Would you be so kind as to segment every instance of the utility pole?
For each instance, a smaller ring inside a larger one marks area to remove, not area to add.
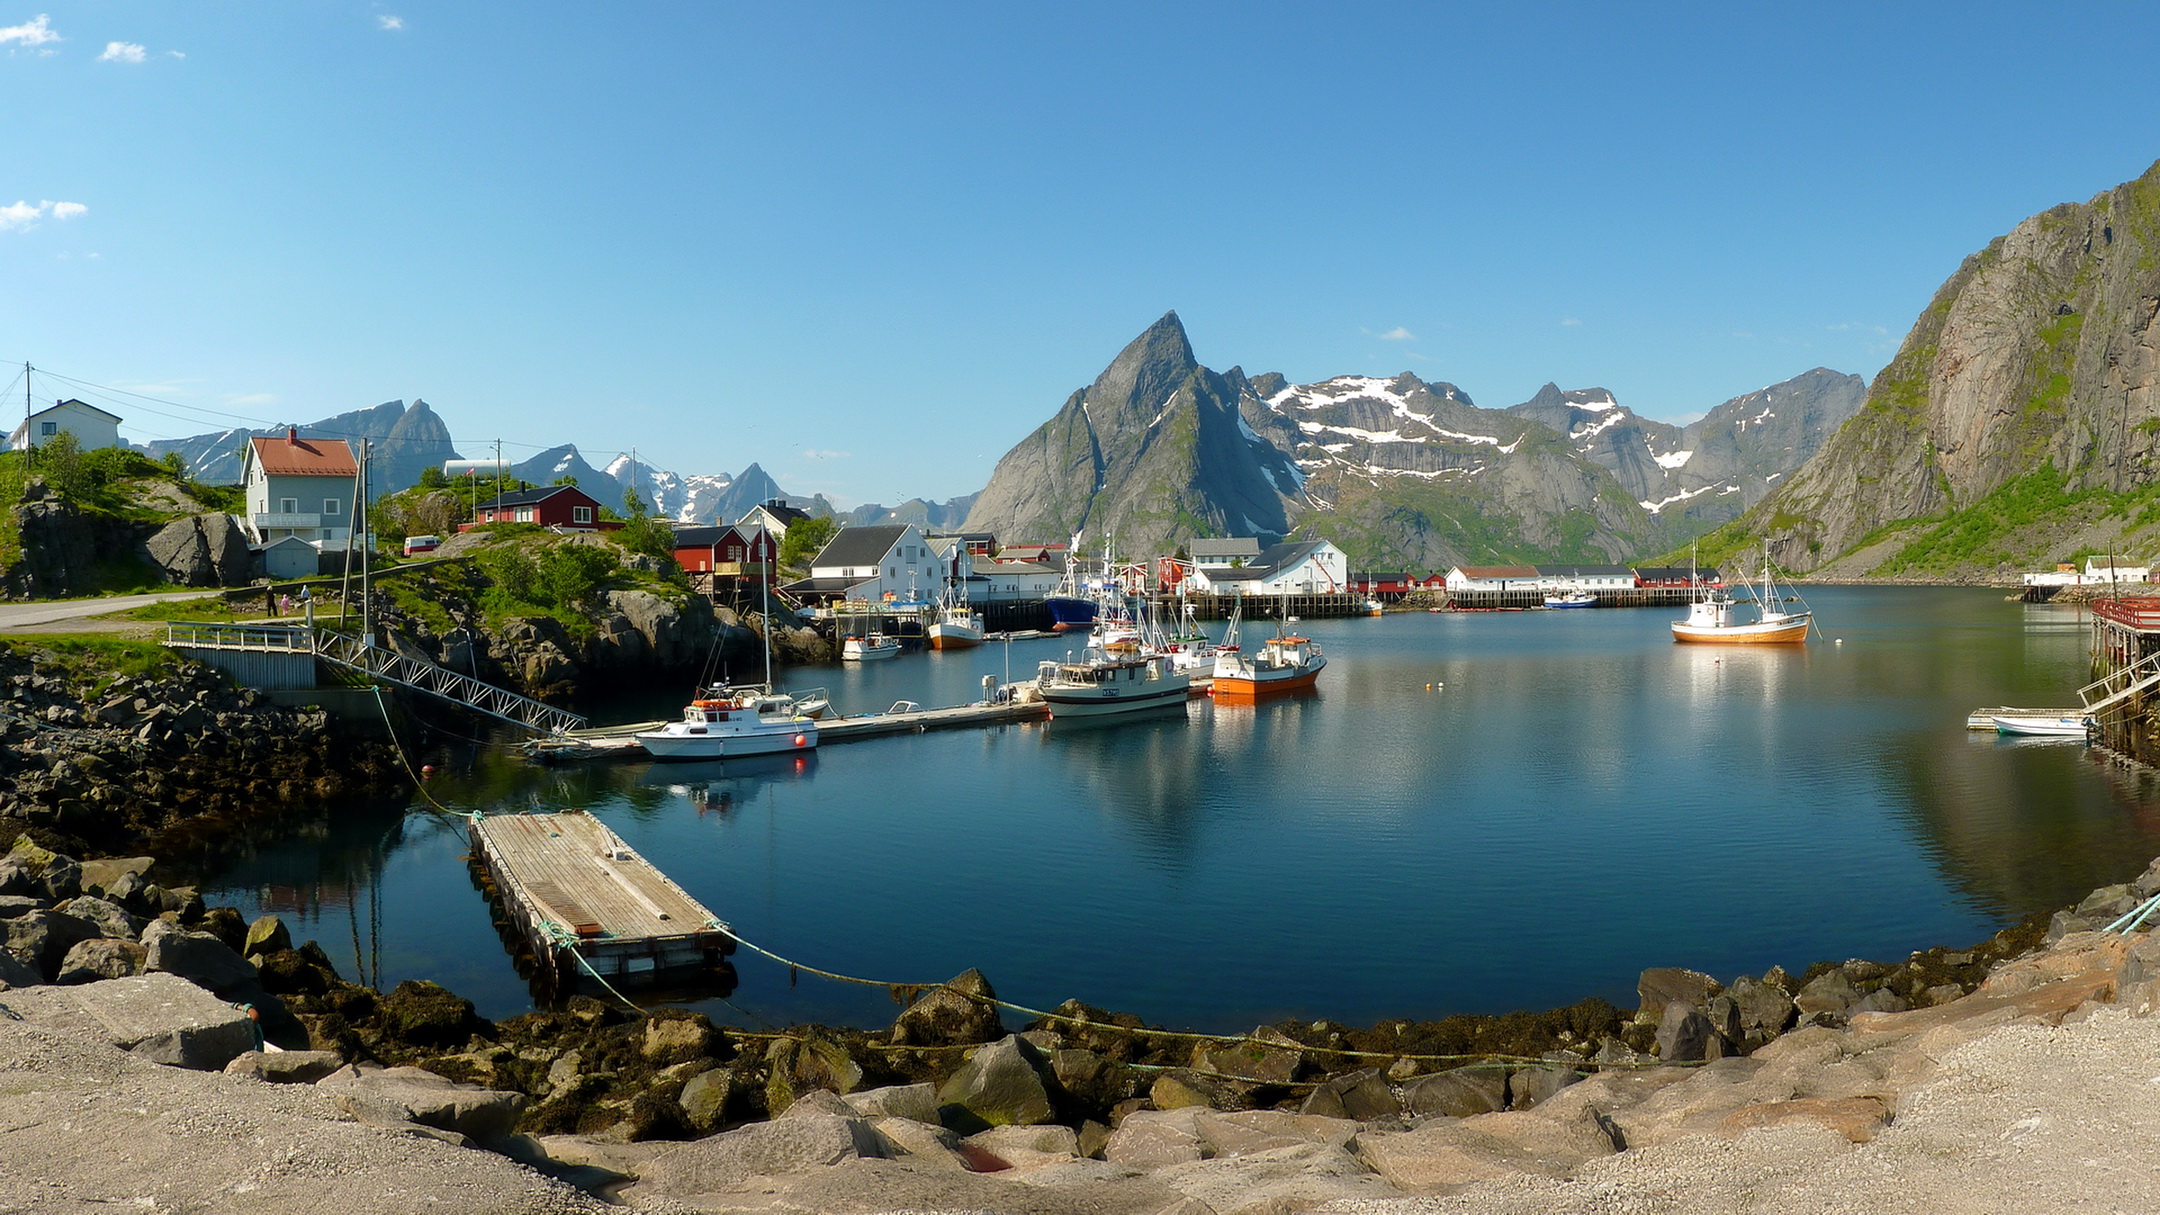
[[[371,536],[368,526],[369,463],[371,452],[371,441],[363,437],[361,441],[360,476],[360,493],[355,505],[359,516],[361,544],[361,579],[362,633],[365,644],[373,645],[370,588],[370,562]]]
[[[31,431],[31,419],[34,411],[33,406],[31,382],[32,365],[26,360],[24,367],[25,401],[24,453],[26,474],[31,465],[34,446],[34,437]]]
[[[497,497],[498,503],[503,491],[503,469],[501,453],[501,441],[498,437],[494,442],[494,460],[496,467]]]

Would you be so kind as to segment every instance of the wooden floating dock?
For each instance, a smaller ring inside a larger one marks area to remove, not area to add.
[[[1969,730],[1996,731],[1993,717],[2012,717],[2046,719],[2074,716],[2086,716],[2086,709],[2041,709],[2005,707],[1975,709],[1969,716],[1967,724]]]
[[[701,972],[724,974],[736,943],[722,922],[591,815],[575,811],[476,817],[469,824],[473,859],[510,922],[526,940],[548,986],[559,993],[573,989],[584,972],[578,958],[613,986],[649,986]]]
[[[974,726],[989,726],[1022,721],[1041,720],[1049,716],[1049,704],[1040,700],[1016,700],[987,704],[978,703],[937,709],[898,710],[850,717],[844,716],[818,720],[819,744],[837,743],[885,735]]]

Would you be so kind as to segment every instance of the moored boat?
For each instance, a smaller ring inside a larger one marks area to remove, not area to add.
[[[1596,595],[1586,591],[1577,590],[1559,594],[1545,595],[1543,603],[1547,609],[1574,609],[1595,607],[1598,601]]]
[[[1777,610],[1786,601],[1779,595],[1765,539],[1760,585],[1753,587],[1754,620],[1741,620],[1734,610],[1740,605],[1721,588],[1704,592],[1698,585],[1686,619],[1670,622],[1675,642],[1722,644],[1804,644],[1812,624],[1812,611],[1803,603],[1801,612]]]
[[[1278,631],[1277,635],[1266,639],[1258,650],[1248,652],[1238,644],[1239,609],[1234,608],[1230,624],[1216,653],[1212,676],[1212,690],[1218,701],[1226,699],[1250,699],[1314,688],[1319,673],[1327,664],[1318,644],[1307,638]]]
[[[1079,661],[1044,661],[1039,667],[1037,685],[1042,699],[1049,704],[1052,717],[1115,714],[1180,703],[1188,698],[1191,678],[1175,669],[1167,656],[1151,655],[1125,657],[1113,656],[1091,647]]]
[[[972,610],[961,592],[949,585],[936,616],[925,630],[927,642],[931,649],[948,649],[967,648],[981,645],[985,638],[983,617]]]
[[[2059,716],[1994,716],[1990,719],[1998,733],[2004,735],[2088,738],[2093,719],[2087,714],[2070,714]]]
[[[869,661],[890,658],[897,655],[900,647],[898,641],[881,633],[874,632],[860,636],[848,636],[843,640],[841,657],[846,661]]]
[[[810,749],[817,745],[818,727],[815,720],[798,712],[795,698],[782,693],[750,691],[694,699],[685,709],[682,719],[656,730],[636,733],[635,739],[657,759],[712,759]]]

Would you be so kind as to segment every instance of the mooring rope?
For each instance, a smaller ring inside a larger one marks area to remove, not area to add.
[[[1503,1066],[1562,1066],[1560,1060],[1492,1052],[1464,1054],[1430,1054],[1364,1050],[1278,1041],[1241,1034],[1227,1035],[1118,1025],[1035,1008],[953,987],[949,982],[925,984],[901,983],[843,974],[792,960],[747,940],[730,929],[723,929],[742,947],[789,968],[844,983],[884,988],[895,993],[943,990],[986,1005],[1074,1027],[1175,1041],[1206,1042],[1229,1046],[1248,1045],[1279,1051],[1290,1050],[1360,1059],[1479,1064],[1484,1063]],[[1700,1065],[1700,1061],[1623,1061],[1601,1062],[1581,1060],[1584,1067],[1627,1069]],[[889,1044],[868,1044],[877,1049],[892,1051],[941,1049]]]

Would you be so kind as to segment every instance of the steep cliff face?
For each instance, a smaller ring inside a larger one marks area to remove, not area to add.
[[[1779,560],[1797,569],[1848,575],[1918,573],[1956,576],[1996,573],[2059,555],[2053,549],[2081,543],[2150,548],[2155,515],[2139,526],[2137,506],[2153,493],[2155,438],[2160,432],[2155,316],[2160,309],[2160,162],[2141,177],[2080,204],[2064,204],[2032,217],[1963,262],[1913,326],[1892,363],[1873,381],[1863,406],[1799,472],[1718,539],[1731,546],[1768,533]]]
[[[1242,411],[1253,390],[1241,373],[1219,374],[1197,364],[1179,318],[1170,312],[1129,344],[1092,385],[1071,395],[1057,414],[1004,456],[968,516],[966,530],[991,530],[1012,538],[1053,538],[1083,531],[1094,537],[1115,539],[1128,552],[1156,552],[1192,535],[1285,535],[1290,527],[1284,504],[1303,482],[1295,461],[1246,425]]]

